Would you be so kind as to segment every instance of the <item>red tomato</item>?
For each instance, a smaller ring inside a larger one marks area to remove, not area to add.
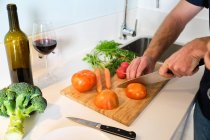
[[[142,84],[138,83],[132,83],[128,85],[125,90],[126,92],[126,96],[129,98],[137,100],[144,99],[147,95],[146,87]]]
[[[114,92],[111,90],[106,89],[96,95],[94,102],[94,103],[96,106],[97,107],[101,109],[111,110],[112,109],[116,108],[118,105],[119,104],[118,97],[115,92]]]
[[[85,92],[91,90],[96,84],[96,77],[95,73],[90,70],[83,70],[81,71],[80,71],[74,74],[71,79],[72,84],[74,88],[80,92]]]

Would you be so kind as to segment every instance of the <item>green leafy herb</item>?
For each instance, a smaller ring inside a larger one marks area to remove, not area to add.
[[[104,40],[106,41],[101,41],[92,51],[83,58],[83,60],[90,64],[92,67],[93,68],[108,68],[110,71],[112,75],[114,75],[116,70],[122,62],[129,62],[135,58],[136,56],[137,55],[133,52],[126,50],[122,49],[118,47],[120,44],[114,41],[108,41]]]

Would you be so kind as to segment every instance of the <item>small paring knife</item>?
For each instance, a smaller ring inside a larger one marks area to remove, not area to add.
[[[136,138],[136,133],[132,131],[128,131],[118,128],[111,126],[104,125],[96,122],[94,122],[87,120],[79,118],[73,117],[65,117],[77,123],[88,126],[94,128],[98,129],[105,132],[115,135],[131,140],[135,140]]]

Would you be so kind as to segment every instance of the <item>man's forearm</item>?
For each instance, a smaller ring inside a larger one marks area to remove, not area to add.
[[[185,0],[180,0],[180,1],[177,5],[170,13],[166,18],[157,31],[154,36],[148,48],[145,52],[144,55],[145,55],[153,59],[154,62],[156,62],[164,50],[170,46],[178,37],[184,28],[187,23],[202,9],[202,7],[196,6],[191,4]]]
[[[185,27],[179,19],[169,14],[159,28],[155,34],[148,48],[145,52],[144,55],[148,56],[154,60],[155,61],[157,61],[160,56],[164,50],[166,50],[178,37],[184,28]]]
[[[205,53],[207,52],[207,48],[208,44],[210,41],[210,36],[205,37],[197,38],[193,40],[187,44],[184,46],[188,46],[189,48],[190,51],[191,49],[192,55],[196,58],[200,59],[204,58]],[[189,44],[190,44],[190,43],[194,45],[187,45]],[[191,43],[192,42],[194,43]]]

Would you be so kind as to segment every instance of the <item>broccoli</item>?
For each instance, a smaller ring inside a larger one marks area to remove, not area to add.
[[[5,140],[21,140],[23,139],[24,131],[24,120],[31,116],[34,112],[43,113],[47,106],[47,102],[45,98],[42,95],[42,93],[40,89],[36,86],[31,85],[27,83],[21,82],[23,83],[14,83],[5,88],[1,89],[0,92],[0,115],[2,116],[9,117],[10,119],[10,123],[8,127],[7,131],[5,135]]]

